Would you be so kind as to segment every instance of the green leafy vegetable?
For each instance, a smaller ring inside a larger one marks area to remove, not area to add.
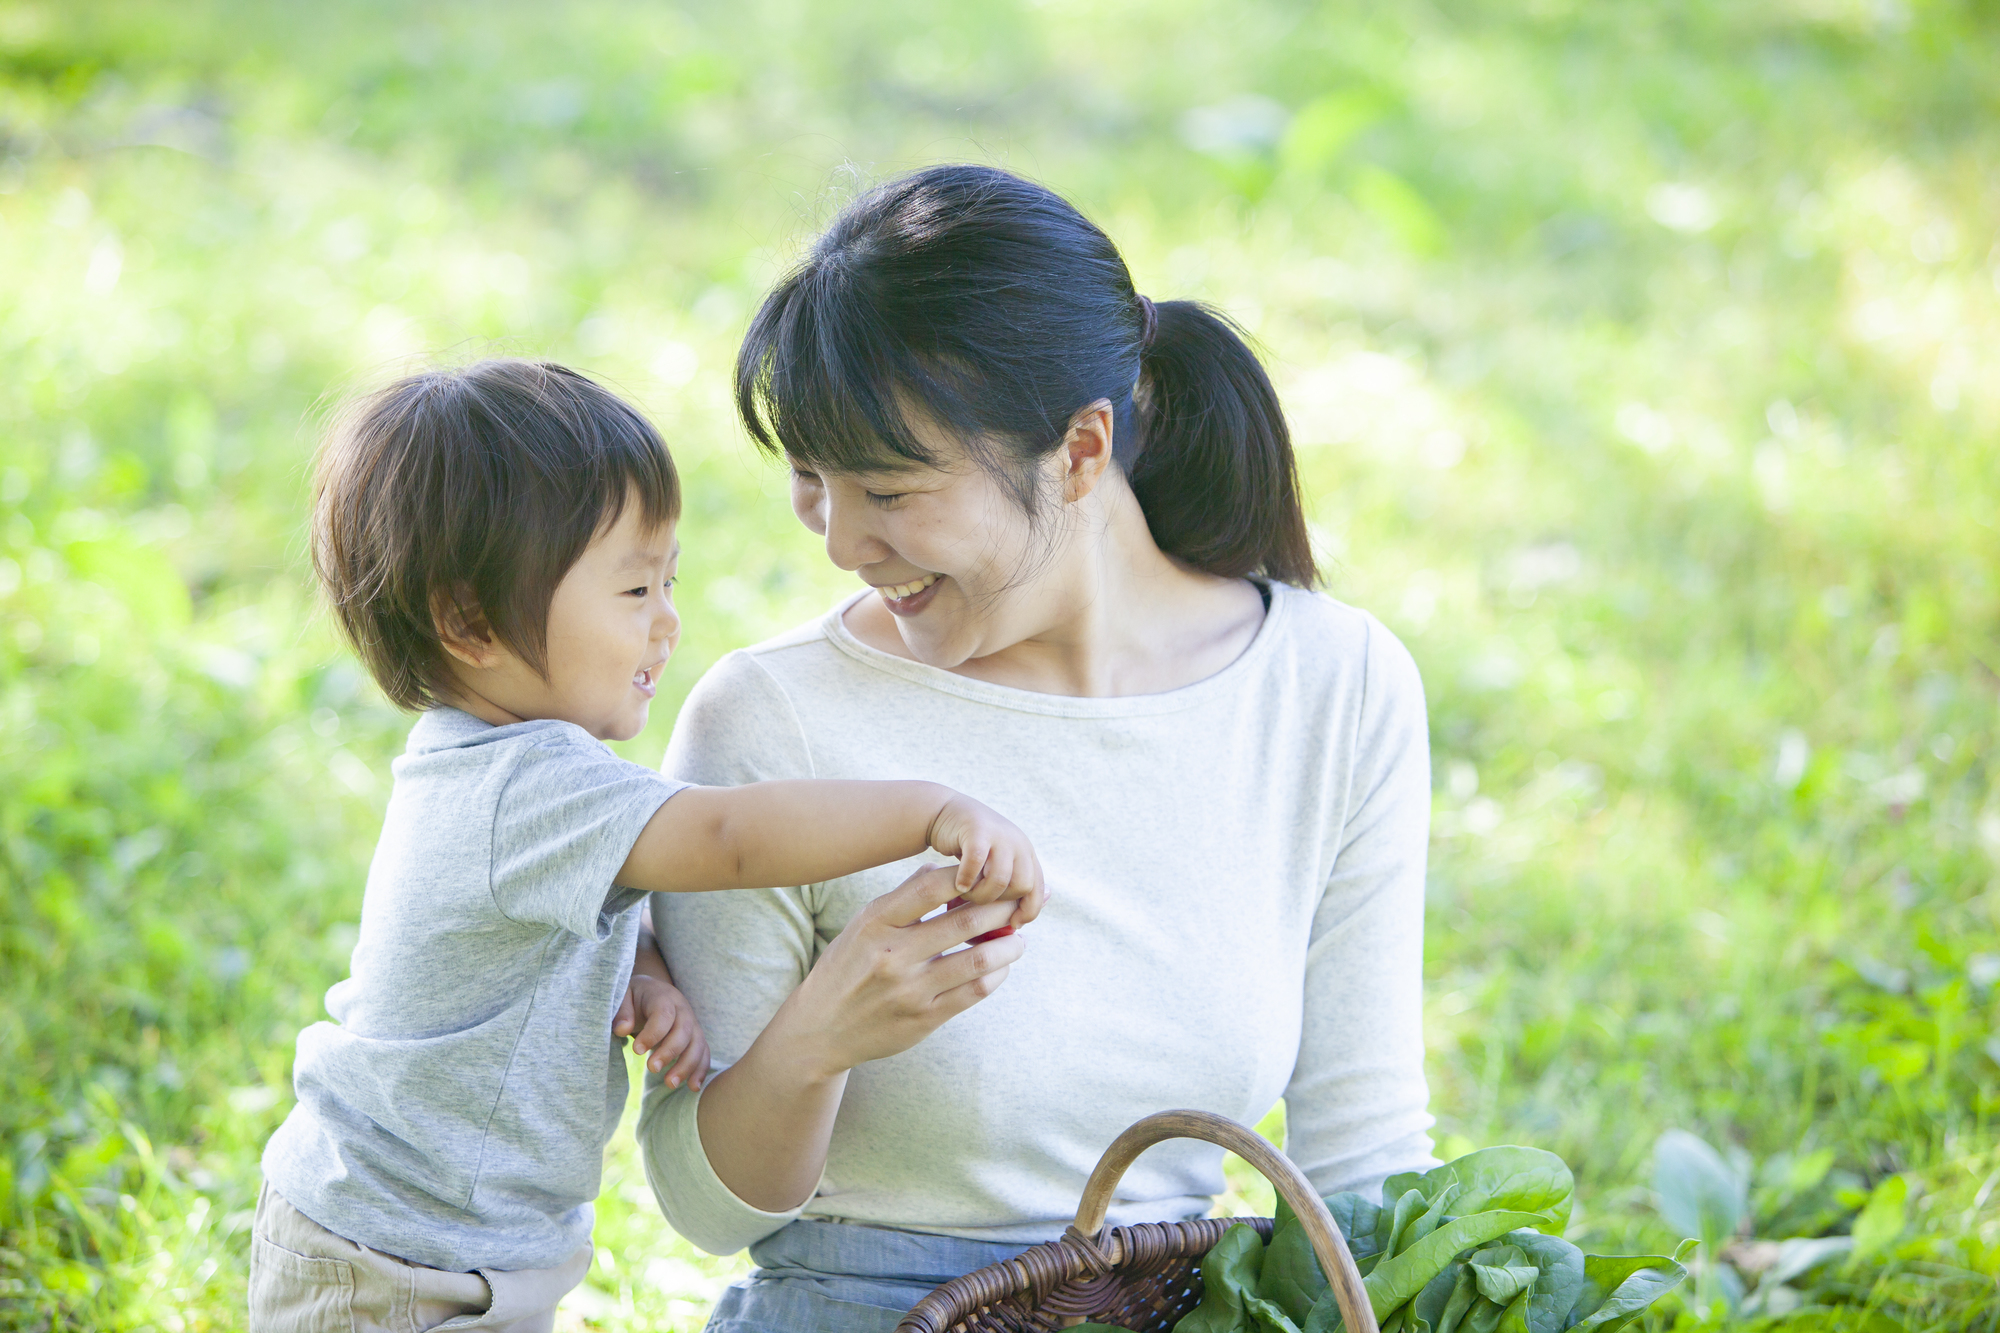
[[[1295,1324],[1304,1326],[1316,1301],[1328,1290],[1328,1281],[1321,1271],[1304,1228],[1281,1197],[1276,1204],[1274,1232],[1265,1252],[1258,1290],[1260,1295],[1280,1307]]]
[[[1601,1330],[1610,1333],[1635,1319],[1649,1305],[1686,1278],[1686,1270],[1677,1260],[1661,1256],[1589,1256],[1584,1257],[1585,1281],[1583,1291],[1572,1313],[1578,1320],[1569,1327],[1575,1330]]]
[[[1687,1276],[1679,1261],[1661,1256],[1588,1257],[1561,1236],[1571,1211],[1574,1177],[1557,1156],[1530,1148],[1502,1147],[1475,1152],[1429,1172],[1390,1177],[1379,1206],[1352,1192],[1325,1200],[1348,1243],[1382,1333],[1566,1333],[1572,1329],[1617,1330]],[[1179,1323],[1176,1333],[1342,1333],[1345,1321],[1298,1218],[1280,1202],[1269,1246],[1260,1246],[1249,1228],[1233,1226],[1203,1262],[1204,1302]]]

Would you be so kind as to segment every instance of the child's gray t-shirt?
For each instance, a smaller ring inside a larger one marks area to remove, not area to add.
[[[628,981],[639,925],[639,891],[614,887],[613,879],[651,816],[685,784],[619,758],[573,723],[540,720],[496,728],[453,708],[421,715],[401,756],[368,880],[351,971],[325,998],[331,1018],[301,1032],[293,1074],[298,1103],[266,1147],[262,1169],[271,1186],[308,1217],[343,1237],[386,1253],[450,1271],[530,1269],[557,1265],[588,1242],[604,1151],[627,1098],[625,1061],[610,1028]]]

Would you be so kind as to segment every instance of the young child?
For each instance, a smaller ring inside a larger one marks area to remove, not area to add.
[[[251,1329],[551,1329],[556,1301],[583,1277],[603,1152],[626,1100],[626,1070],[612,1028],[631,1033],[672,1082],[704,1077],[708,1051],[640,922],[642,893],[817,883],[933,849],[959,859],[957,890],[974,903],[1017,898],[1013,921],[1031,920],[1041,905],[1040,867],[1024,834],[981,804],[933,783],[803,781],[692,788],[613,755],[601,742],[637,735],[680,629],[672,602],[679,486],[665,445],[634,410],[583,376],[554,365],[500,360],[409,377],[363,402],[333,433],[319,463],[312,554],[341,626],[389,698],[421,712],[400,759],[367,885],[351,975],[327,994],[328,1021],[301,1032],[294,1072],[298,1103],[267,1145],[252,1241]]]

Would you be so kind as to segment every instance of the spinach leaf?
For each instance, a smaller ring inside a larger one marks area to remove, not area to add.
[[[1406,1247],[1405,1235],[1411,1224],[1428,1209],[1430,1201],[1421,1190],[1413,1189],[1406,1192],[1391,1205],[1386,1205],[1377,1222],[1376,1237],[1382,1253],[1386,1255],[1394,1255]]]
[[[1571,1312],[1573,1330],[1599,1330],[1610,1333],[1635,1319],[1646,1307],[1685,1279],[1688,1271],[1677,1261],[1663,1256],[1588,1256],[1584,1258],[1584,1280],[1577,1302]]]
[[[1546,1221],[1540,1213],[1494,1212],[1452,1219],[1419,1240],[1401,1254],[1380,1258],[1363,1282],[1377,1320],[1383,1321],[1452,1264],[1456,1256],[1518,1228],[1534,1226]],[[1330,1289],[1316,1302],[1303,1333],[1332,1333],[1345,1327]]]
[[[1315,1302],[1328,1288],[1328,1281],[1321,1270],[1304,1227],[1281,1197],[1276,1204],[1273,1234],[1266,1248],[1258,1290],[1259,1295],[1279,1306],[1297,1325],[1305,1323]]]
[[[1526,1253],[1516,1246],[1504,1245],[1478,1251],[1467,1262],[1480,1296],[1503,1306],[1513,1301],[1515,1297],[1531,1289],[1541,1274],[1541,1270],[1529,1262]]]
[[[1200,1304],[1177,1324],[1175,1333],[1301,1333],[1284,1308],[1258,1294],[1258,1286],[1266,1251],[1261,1237],[1249,1226],[1233,1225],[1203,1259],[1200,1269],[1205,1293]]]
[[[1419,1324],[1429,1333],[1435,1333],[1450,1305],[1460,1277],[1466,1266],[1463,1261],[1454,1261],[1438,1273],[1405,1307],[1413,1324]]]
[[[1504,1238],[1539,1270],[1530,1290],[1524,1317],[1529,1333],[1563,1333],[1570,1325],[1573,1308],[1586,1283],[1585,1255],[1567,1240],[1532,1230],[1519,1230]]]
[[[1378,1320],[1413,1297],[1460,1253],[1522,1227],[1533,1227],[1547,1223],[1544,1214],[1507,1211],[1488,1212],[1452,1219],[1401,1253],[1382,1259],[1364,1282]]]
[[[1242,1333],[1249,1326],[1244,1307],[1244,1294],[1254,1289],[1264,1257],[1264,1244],[1252,1228],[1240,1224],[1231,1226],[1201,1261],[1200,1274],[1205,1292],[1199,1305],[1177,1324],[1175,1333]]]
[[[1360,1272],[1364,1277],[1370,1272],[1382,1253],[1376,1235],[1381,1209],[1358,1193],[1346,1192],[1324,1199],[1329,1211],[1347,1239],[1351,1254]]]
[[[1384,1188],[1386,1204],[1391,1187],[1403,1187],[1398,1201],[1412,1189],[1432,1203],[1455,1185],[1459,1191],[1450,1204],[1452,1214],[1462,1216],[1493,1210],[1543,1213],[1549,1222],[1535,1229],[1561,1236],[1569,1218],[1574,1187],[1574,1176],[1559,1156],[1542,1150],[1515,1146],[1500,1146],[1477,1150],[1420,1175],[1409,1173],[1391,1178]]]

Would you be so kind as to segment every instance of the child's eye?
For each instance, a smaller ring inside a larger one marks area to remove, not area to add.
[[[648,586],[641,586],[625,590],[627,595],[642,597],[646,596],[650,590]]]

